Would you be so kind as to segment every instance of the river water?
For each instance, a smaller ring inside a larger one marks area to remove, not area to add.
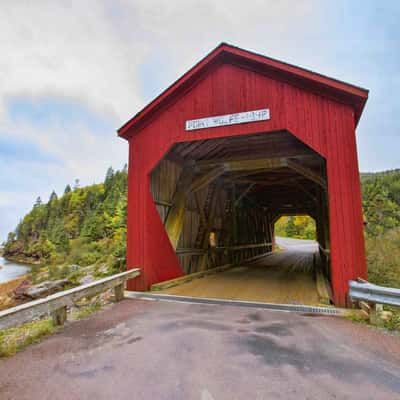
[[[29,265],[17,263],[15,262],[9,261],[0,256],[0,283],[2,283],[15,279],[29,271],[31,267]]]

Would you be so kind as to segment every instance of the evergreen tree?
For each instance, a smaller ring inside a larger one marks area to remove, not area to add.
[[[35,202],[34,207],[40,207],[42,205],[42,201],[40,196],[38,197],[37,198]]]
[[[108,183],[106,182],[112,180],[112,179],[114,176],[114,171],[112,167],[110,166],[107,171],[106,174],[105,179],[105,183]]]
[[[80,181],[77,177],[74,182],[74,188],[72,189],[76,190],[80,188]]]
[[[105,192],[107,193],[111,190],[112,186],[113,186],[115,173],[112,167],[109,167],[106,173],[105,181],[104,182]]]
[[[288,219],[286,227],[286,236],[291,237],[295,237],[297,233],[296,227],[294,223],[294,217],[290,216]]]
[[[48,205],[49,205],[54,201],[58,199],[58,197],[55,191],[53,190],[49,198]]]
[[[68,183],[67,186],[66,186],[64,191],[64,195],[71,192],[71,190],[72,190],[70,185]]]

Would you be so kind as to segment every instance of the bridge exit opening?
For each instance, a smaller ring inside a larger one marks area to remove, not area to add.
[[[266,259],[275,249],[275,222],[283,215],[310,215],[316,222],[316,234],[320,249],[325,251],[320,263],[324,265],[324,273],[329,275],[329,260],[326,256],[329,246],[329,234],[327,198],[326,160],[288,131],[277,132],[176,143],[150,174],[151,193],[166,232],[185,275],[211,270],[223,266],[250,267],[259,274],[261,270],[255,266],[268,265],[273,258]],[[280,290],[285,291],[288,285],[283,276]],[[260,273],[259,280],[268,280],[268,276]],[[240,283],[240,273],[234,278]],[[303,300],[288,298],[294,302]]]

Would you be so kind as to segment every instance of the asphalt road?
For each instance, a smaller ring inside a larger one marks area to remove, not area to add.
[[[313,240],[297,239],[285,237],[276,237],[276,244],[281,247],[288,251],[294,251],[311,253],[317,251],[318,249],[318,244],[317,242]]]
[[[61,331],[11,358],[0,361],[0,399],[80,400],[159,399],[205,400],[264,399],[400,399],[400,339],[339,318],[215,305],[205,305],[143,300],[126,300],[83,320],[69,324]]]

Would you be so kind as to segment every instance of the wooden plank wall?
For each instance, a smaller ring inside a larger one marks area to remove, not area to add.
[[[183,168],[177,163],[165,159],[161,161],[157,167],[152,171],[150,182],[150,190],[158,212],[163,223],[164,223],[169,210],[173,195],[178,181]],[[166,183],[162,181],[166,179]]]

